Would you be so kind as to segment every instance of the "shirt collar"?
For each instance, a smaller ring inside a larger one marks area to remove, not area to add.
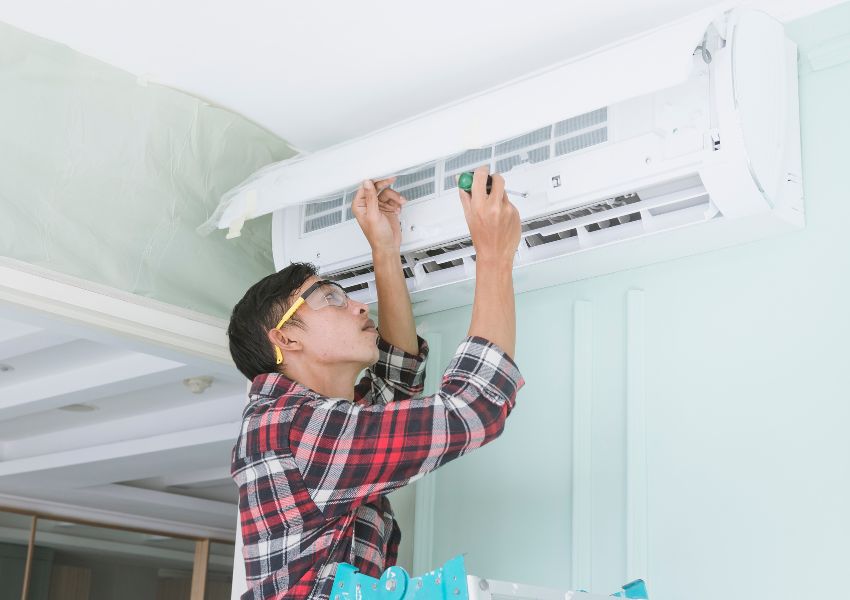
[[[257,376],[253,379],[249,393],[249,406],[268,400],[277,400],[283,398],[287,399],[308,396],[318,396],[318,393],[303,385],[286,377],[280,373],[264,373]]]

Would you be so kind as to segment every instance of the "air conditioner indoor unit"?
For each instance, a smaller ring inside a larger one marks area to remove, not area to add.
[[[277,269],[295,261],[313,261],[324,275],[341,283],[353,298],[372,304],[377,298],[369,248],[350,210],[351,201],[361,178],[399,173],[395,188],[410,200],[402,213],[402,263],[417,315],[471,303],[476,259],[457,193],[457,175],[483,164],[505,175],[507,187],[523,193],[511,197],[522,217],[522,237],[515,259],[515,289],[521,292],[710,250],[804,227],[800,155],[796,48],[778,21],[759,11],[737,9],[721,14],[703,12],[673,24],[328,149],[267,167],[227,195],[217,224],[223,228],[244,217],[273,211],[273,250]]]

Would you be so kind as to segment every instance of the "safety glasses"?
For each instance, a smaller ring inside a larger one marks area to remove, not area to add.
[[[274,329],[279,330],[295,313],[305,302],[312,310],[319,310],[328,306],[344,308],[348,306],[348,296],[344,289],[338,284],[329,280],[319,280],[305,290],[282,317]],[[283,356],[279,347],[275,345],[276,364],[280,365],[283,361]]]

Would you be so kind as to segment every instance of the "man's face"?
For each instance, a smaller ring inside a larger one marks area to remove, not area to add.
[[[373,364],[378,360],[377,333],[374,324],[369,317],[368,308],[365,304],[349,299],[347,307],[325,306],[317,310],[312,308],[305,303],[297,310],[296,315],[306,326],[306,330],[292,326],[286,327],[288,335],[302,342],[302,357],[318,365],[325,364],[352,363],[364,368]],[[298,289],[298,296],[304,292],[320,278],[312,276]]]

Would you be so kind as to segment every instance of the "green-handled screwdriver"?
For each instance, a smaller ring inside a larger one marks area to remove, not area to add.
[[[474,175],[473,172],[462,172],[458,178],[458,187],[466,192],[471,193]],[[506,193],[523,197],[527,197],[527,193],[506,189],[505,190]],[[492,185],[492,176],[488,175],[486,185],[486,191],[489,195],[491,191]]]

